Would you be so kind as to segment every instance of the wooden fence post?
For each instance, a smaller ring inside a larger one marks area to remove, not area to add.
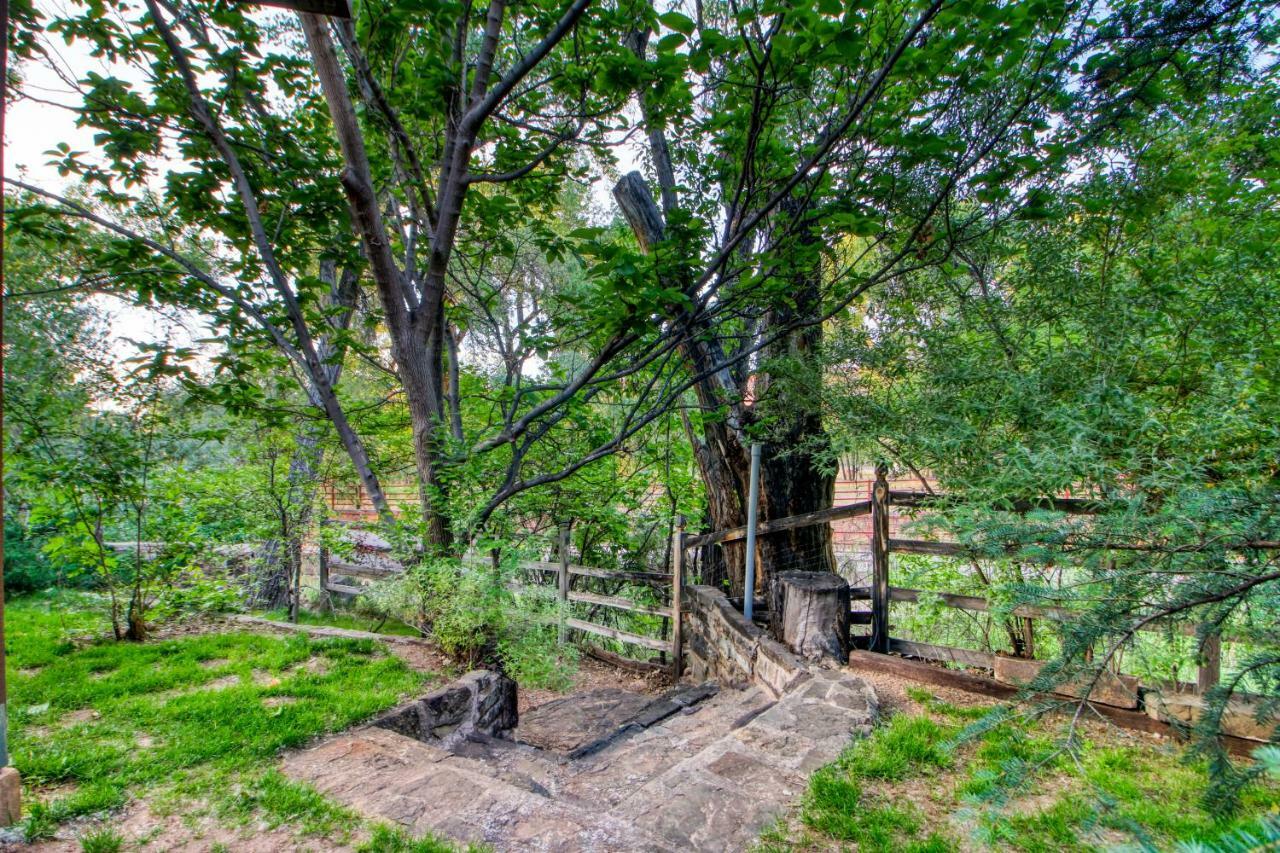
[[[1197,692],[1201,695],[1206,694],[1218,684],[1220,677],[1221,637],[1219,633],[1215,632],[1207,635],[1204,640],[1202,656],[1197,673]]]
[[[871,543],[873,575],[871,592],[872,610],[872,628],[869,645],[871,651],[885,653],[889,651],[889,492],[887,477],[888,470],[884,462],[876,465],[876,478],[872,488],[871,507],[872,536]]]
[[[675,678],[679,679],[683,674],[684,665],[683,656],[682,615],[682,592],[684,569],[685,545],[685,520],[683,515],[678,515],[676,528],[673,533],[671,574],[672,578],[671,611],[672,625],[672,671]]]
[[[562,522],[559,529],[558,552],[559,565],[558,570],[558,610],[559,614],[558,643],[565,644],[567,637],[567,630],[565,621],[568,604],[569,580],[569,565],[570,523]]]
[[[328,518],[322,518],[319,525],[318,576],[320,595],[321,611],[332,609],[332,603],[329,588],[329,550],[325,541],[325,531],[328,525]]]

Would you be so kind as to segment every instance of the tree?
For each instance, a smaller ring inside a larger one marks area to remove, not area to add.
[[[333,302],[335,281],[350,282],[360,262],[340,201],[314,176],[333,172],[333,144],[304,61],[285,52],[265,52],[264,29],[241,10],[148,2],[141,18],[133,6],[117,7],[125,26],[118,26],[91,3],[48,20],[48,31],[88,43],[93,51],[146,80],[142,86],[94,71],[72,83],[81,103],[50,105],[74,111],[82,124],[101,131],[95,158],[61,143],[53,151],[61,175],[78,175],[87,191],[84,198],[70,198],[10,177],[6,182],[53,205],[45,208],[30,204],[11,218],[11,228],[24,228],[53,245],[81,240],[83,229],[60,227],[50,216],[77,219],[112,239],[96,241],[85,253],[88,268],[94,270],[79,286],[124,293],[140,303],[178,305],[207,315],[223,346],[218,367],[238,377],[282,356],[311,401],[330,421],[372,501],[388,519],[391,515],[372,461],[335,391],[337,353],[350,341],[342,314],[352,306]],[[223,385],[224,404],[241,407],[255,403],[256,391],[241,378]],[[288,96],[288,109],[276,109],[273,90]],[[44,50],[34,42],[20,53],[28,59]],[[170,157],[180,158],[189,169],[168,168]]]
[[[1194,625],[1199,655],[1224,634],[1237,643],[1197,731],[1227,798],[1249,770],[1234,771],[1217,742],[1219,716],[1234,691],[1264,695],[1260,720],[1280,710],[1280,655],[1273,629],[1280,604],[1280,522],[1275,511],[1278,488],[1276,337],[1268,325],[1280,309],[1273,276],[1280,219],[1276,214],[1277,133],[1275,73],[1238,78],[1217,95],[1132,125],[1058,188],[1046,219],[1004,225],[936,271],[903,278],[872,303],[873,327],[850,327],[830,354],[835,363],[856,363],[829,396],[833,415],[865,448],[873,436],[902,460],[933,472],[952,502],[930,518],[988,561],[1015,561],[1037,571],[1007,579],[995,593],[1006,602],[1066,607],[1084,616],[1064,626],[1062,656],[1050,678],[1094,677],[1134,642],[1137,631],[1155,625]],[[1094,499],[1103,512],[1089,516],[1013,512],[1013,505],[1065,494]]]

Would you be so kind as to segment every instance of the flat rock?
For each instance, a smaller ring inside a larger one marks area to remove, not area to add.
[[[547,751],[568,755],[615,734],[630,724],[652,701],[652,697],[616,688],[601,688],[548,702],[525,713],[514,735],[518,741]]]

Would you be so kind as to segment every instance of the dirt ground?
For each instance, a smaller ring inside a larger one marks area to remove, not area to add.
[[[599,688],[610,687],[646,694],[656,694],[671,686],[670,678],[661,673],[642,673],[627,671],[583,655],[569,690],[562,692],[551,690],[520,687],[518,693],[518,712],[522,713],[558,698]]]

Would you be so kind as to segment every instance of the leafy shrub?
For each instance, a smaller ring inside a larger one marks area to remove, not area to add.
[[[504,560],[496,567],[487,561],[447,558],[427,559],[411,567],[402,574],[372,587],[362,600],[364,606],[400,619],[431,637],[443,652],[469,668],[483,664],[500,668],[524,685],[557,688],[566,686],[576,663],[576,650],[557,646],[554,600],[540,594],[512,594],[508,581],[517,564],[515,549],[503,549]]]
[[[6,591],[12,594],[38,591],[52,586],[58,581],[58,575],[40,549],[40,545],[23,525],[7,518],[4,523],[5,548],[4,561],[4,583]]]

